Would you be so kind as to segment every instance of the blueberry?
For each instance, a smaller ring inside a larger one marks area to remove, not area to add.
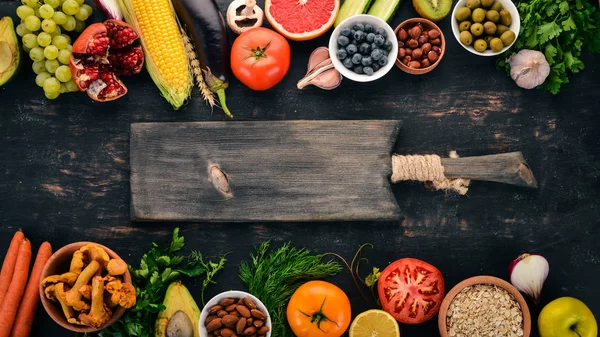
[[[384,46],[383,46],[386,51],[391,51],[391,50],[393,46],[392,42],[389,40],[387,40],[384,44]]]
[[[337,40],[338,44],[343,47],[347,46],[350,42],[349,38],[345,36],[341,35],[340,35]]]
[[[364,26],[364,30],[366,33],[370,33],[374,31],[374,29],[372,25],[370,24],[365,24]]]
[[[380,60],[383,56],[383,54],[381,50],[379,49],[375,49],[371,52],[371,56],[374,61],[376,61]]]
[[[348,27],[343,28],[340,32],[340,35],[348,37],[351,35],[351,29]]]
[[[382,35],[383,37],[387,37],[387,33],[386,33],[385,29],[380,27],[376,29],[376,34]]]
[[[352,62],[353,64],[358,65],[360,64],[362,59],[362,55],[357,53],[352,56]]]
[[[352,55],[356,53],[357,51],[357,46],[354,44],[349,44],[346,48],[347,53],[350,55]]]
[[[359,65],[355,67],[353,68],[355,69],[353,69],[356,74],[363,74],[364,72],[363,67]]]
[[[362,69],[365,74],[369,76],[373,75],[374,71],[372,67],[366,66],[364,67],[362,68],[364,69]]]
[[[373,61],[371,57],[369,56],[365,56],[367,57],[363,57],[361,61],[364,66],[371,66],[373,63]]]
[[[364,31],[365,27],[364,24],[360,23],[356,23],[352,28],[356,30],[357,31]]]
[[[383,49],[379,49],[382,51],[383,55],[384,56],[388,56],[389,53]]]
[[[372,43],[371,46],[371,50],[374,50],[379,48],[379,46],[374,43]]]
[[[371,32],[372,33],[368,33],[366,37],[366,41],[370,43],[373,43],[374,41],[375,34]]]
[[[347,51],[344,49],[339,49],[337,52],[337,56],[339,60],[344,60],[347,56]]]
[[[358,49],[361,54],[365,55],[369,55],[371,51],[371,47],[370,44],[366,43],[361,43]]]
[[[374,38],[374,42],[377,46],[381,46],[384,45],[385,41],[385,39],[382,35],[378,34],[376,34]]]
[[[381,66],[385,66],[386,65],[388,61],[387,56],[383,55],[385,56],[383,56],[378,60],[378,64]]]
[[[379,64],[375,63],[374,63],[370,66],[373,68],[374,72],[378,71],[380,68]]]
[[[351,57],[347,57],[347,58],[343,60],[343,64],[346,68],[351,69],[352,69],[353,65]]]
[[[359,43],[364,41],[365,39],[365,35],[363,31],[359,30],[357,30],[354,35],[354,39]]]
[[[360,44],[354,39],[352,39],[350,43],[358,46]]]
[[[351,34],[349,35],[353,36],[354,36],[354,35],[356,31],[355,29],[351,29]]]

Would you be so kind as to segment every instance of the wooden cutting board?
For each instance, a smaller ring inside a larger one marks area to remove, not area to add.
[[[400,128],[400,121],[386,120],[382,121],[299,121],[140,123],[131,125],[131,216],[134,221],[275,221],[392,220],[401,218],[401,212],[391,190],[390,179],[392,172],[391,154]],[[487,164],[477,166],[480,157],[462,158],[447,161],[447,174],[467,172],[475,179],[497,181],[520,185],[535,185],[535,178],[524,183],[520,173],[514,172],[524,160],[521,155],[489,156]],[[485,171],[491,167],[493,172]]]

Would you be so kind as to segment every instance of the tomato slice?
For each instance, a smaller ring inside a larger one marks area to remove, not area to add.
[[[408,324],[416,324],[424,322],[430,319],[437,314],[444,296],[444,280],[440,271],[432,265],[426,262],[412,258],[403,258],[389,265],[381,274],[378,280],[378,292],[383,309],[391,314],[397,321]]]

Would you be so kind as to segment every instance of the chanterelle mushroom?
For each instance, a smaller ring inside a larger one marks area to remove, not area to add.
[[[130,283],[123,283],[120,289],[113,292],[112,291],[111,302],[117,304],[122,307],[127,308],[133,307],[136,303],[136,291],[134,286]]]
[[[109,275],[117,276],[125,274],[128,268],[127,264],[121,259],[112,259],[108,262],[107,269]]]
[[[79,250],[82,252],[83,256],[86,261],[97,261],[102,268],[106,268],[107,265],[110,260],[109,256],[103,248],[95,244],[89,244],[84,246]]]
[[[78,274],[77,274],[69,272],[59,275],[55,275],[49,276],[43,279],[42,282],[42,287],[46,287],[52,284],[60,283],[64,283],[70,286],[71,286],[75,283],[78,276]]]
[[[77,250],[73,255],[73,257],[70,264],[70,272],[77,274],[80,274],[83,269],[85,264],[84,261],[84,256],[82,251],[81,250]]]
[[[73,286],[66,294],[66,303],[70,306],[72,306],[75,310],[80,311],[89,310],[89,305],[82,301],[82,295],[79,291],[82,286],[88,284],[94,275],[100,268],[100,264],[94,260],[82,271],[77,280]]]
[[[54,284],[52,284],[44,288],[44,293],[46,298],[53,301],[56,301],[56,296],[55,291],[56,285]]]
[[[229,6],[227,12],[227,21],[228,25],[235,33],[240,34],[252,28],[262,26],[264,17],[263,9],[256,5],[256,0],[234,0]]]
[[[102,277],[97,276],[92,279],[92,302],[91,309],[89,313],[90,314],[82,313],[79,316],[79,320],[84,324],[95,328],[99,328],[105,324],[109,320],[112,315],[111,310],[104,305],[104,282]]]
[[[79,290],[79,292],[87,301],[91,300],[92,287],[88,284],[84,284]]]
[[[75,317],[74,311],[72,307],[69,306],[66,302],[66,293],[64,287],[64,283],[56,283],[58,284],[54,285],[55,295],[58,300],[60,304],[64,314],[67,319],[67,320],[74,319]]]

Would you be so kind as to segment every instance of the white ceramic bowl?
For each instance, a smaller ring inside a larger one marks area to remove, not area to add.
[[[511,0],[495,0],[502,4],[504,9],[506,9],[511,14],[512,18],[512,22],[509,29],[515,33],[515,39],[511,45],[504,47],[501,51],[497,52],[493,52],[492,50],[488,49],[483,52],[479,52],[474,49],[473,45],[469,46],[466,46],[460,42],[459,34],[460,36],[459,23],[457,19],[456,21],[455,15],[456,11],[460,8],[465,7],[467,0],[459,0],[455,6],[452,13],[451,22],[452,31],[454,36],[459,44],[464,48],[470,52],[477,55],[484,56],[493,56],[501,54],[507,50],[512,47],[519,35],[520,27],[520,17],[517,8]]]
[[[267,332],[266,337],[270,337],[272,329],[272,324],[270,316],[267,309],[263,303],[259,299],[252,295],[246,292],[240,291],[227,291],[217,295],[207,302],[201,313],[200,318],[198,324],[199,333],[200,337],[208,337],[208,332],[206,328],[204,323],[208,315],[208,310],[213,306],[218,304],[222,300],[226,298],[231,298],[240,299],[246,297],[250,297],[256,305],[259,310],[266,314],[267,318],[264,324],[269,327],[269,332]]]
[[[361,15],[352,16],[343,21],[336,27],[331,36],[329,42],[329,49],[330,57],[334,66],[344,77],[357,82],[369,82],[374,81],[382,77],[390,71],[394,65],[398,52],[398,43],[393,30],[386,22],[372,15],[361,14]],[[372,25],[375,29],[380,28],[384,28],[387,34],[386,38],[392,42],[392,49],[388,54],[388,63],[370,76],[363,74],[357,74],[345,67],[337,57],[338,45],[337,40],[343,27],[352,26],[357,23],[367,23]]]

